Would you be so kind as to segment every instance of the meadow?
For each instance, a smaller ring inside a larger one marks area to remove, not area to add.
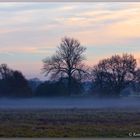
[[[0,137],[72,137],[70,138],[75,137],[73,138],[80,137],[129,137],[129,133],[131,132],[140,133],[140,110],[136,108],[119,108],[113,109],[115,108],[87,109],[80,109],[76,108],[66,109],[58,108],[60,109],[0,109]]]

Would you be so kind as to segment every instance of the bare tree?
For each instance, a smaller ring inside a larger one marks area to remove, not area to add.
[[[10,69],[7,65],[8,64],[1,64],[0,67],[0,96],[4,96],[7,97],[5,96],[9,97],[7,96],[11,97],[9,96],[13,97],[11,96],[20,97],[27,97],[31,96],[32,93],[30,88],[28,84],[28,82],[20,71]]]
[[[68,83],[69,93],[71,93],[71,85],[72,79],[77,77],[81,78],[82,73],[85,73],[84,66],[82,62],[85,58],[83,54],[85,52],[86,48],[82,46],[81,45],[79,41],[75,39],[67,37],[64,37],[61,42],[56,52],[53,56],[49,58],[45,58],[43,61],[44,65],[43,67],[43,71],[47,77],[50,73],[53,78],[54,78],[62,76],[67,77],[68,77]]]
[[[7,64],[1,64],[0,67],[0,79],[6,79],[10,76],[11,76],[13,71],[12,70],[8,68]]]
[[[140,68],[138,68],[135,72],[135,81],[139,83],[140,83]]]
[[[134,75],[136,67],[136,59],[131,55],[125,54],[124,53],[122,57],[118,55],[113,56],[110,58],[105,59],[101,61],[94,67],[92,72],[93,78],[94,82],[95,80],[96,85],[98,85],[98,89],[102,90],[103,92],[108,91],[106,92],[111,92],[116,94],[119,95],[121,90],[127,85],[134,79]]]
[[[133,87],[134,85],[134,91],[139,92],[140,90],[140,68],[138,68],[135,72],[134,83]]]

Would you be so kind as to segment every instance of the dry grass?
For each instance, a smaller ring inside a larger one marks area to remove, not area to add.
[[[129,110],[129,111],[117,109],[116,110],[112,109],[46,109],[42,110],[32,109],[23,109],[19,110],[15,109],[11,110],[2,110],[1,108],[0,113],[0,137],[128,137],[129,132],[133,132],[140,133],[140,112],[138,111]]]

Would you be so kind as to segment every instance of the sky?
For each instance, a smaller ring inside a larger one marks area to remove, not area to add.
[[[62,38],[66,36],[75,38],[79,40],[82,46],[85,46],[87,49],[85,53],[86,57],[85,64],[92,66],[98,63],[98,61],[104,58],[110,57],[111,55],[118,54],[128,53],[134,55],[138,62],[138,65],[140,65],[140,3],[126,2],[97,2],[99,3],[93,2],[82,3],[74,2],[53,2],[27,3],[23,2],[17,3],[10,3],[6,2],[0,4],[0,63],[6,63],[10,68],[22,71],[26,78],[29,79],[37,77],[43,80],[47,79],[45,78],[41,71],[43,65],[42,60],[46,57],[53,55]]]

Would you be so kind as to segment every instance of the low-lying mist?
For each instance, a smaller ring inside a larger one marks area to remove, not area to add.
[[[102,99],[96,99],[92,97],[58,97],[54,97],[52,98],[31,98],[27,99],[19,98],[14,99],[6,98],[1,98],[0,101],[0,109],[10,109],[8,108],[17,109],[25,109],[23,108],[32,109],[36,109],[53,108],[96,108],[94,109],[99,108],[139,108],[140,106],[140,99],[138,98],[131,97],[127,98],[113,99],[106,99],[100,98]]]

